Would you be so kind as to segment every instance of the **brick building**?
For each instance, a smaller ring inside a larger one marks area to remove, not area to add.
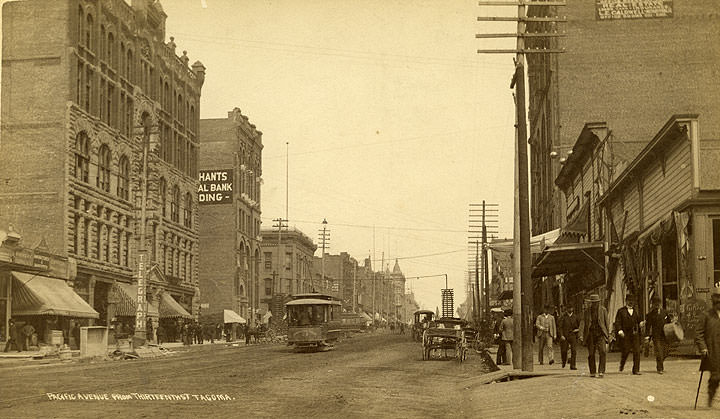
[[[625,13],[611,7],[621,1],[573,1],[562,7],[549,6],[529,8],[528,15],[547,16],[567,16],[567,22],[556,28],[549,23],[528,24],[528,32],[561,30],[567,32],[567,37],[542,40],[530,38],[525,43],[531,47],[562,47],[566,52],[559,54],[528,54],[529,101],[531,192],[531,217],[533,234],[543,233],[559,227],[567,221],[563,194],[553,185],[565,158],[574,145],[578,134],[587,121],[604,121],[613,130],[609,133],[614,173],[618,173],[633,159],[670,115],[720,108],[720,86],[717,82],[717,64],[720,60],[720,45],[709,40],[720,38],[720,16],[715,0],[676,0],[660,2],[625,2]],[[720,127],[718,112],[705,112],[700,117],[705,137],[717,138]]]
[[[260,284],[260,271],[261,253],[259,240],[261,220],[260,192],[262,181],[262,133],[236,108],[229,112],[227,118],[201,120],[200,154],[199,167],[201,171],[230,170],[233,175],[233,193],[230,200],[219,202],[199,202],[200,244],[199,282],[202,301],[209,304],[208,313],[221,312],[225,309],[233,310],[246,319],[251,319],[253,310],[260,307],[260,299],[263,289]]]
[[[33,0],[3,4],[2,142],[0,146],[0,190],[0,223],[15,225],[28,244],[44,239],[51,250],[78,261],[74,289],[99,312],[101,325],[118,316],[133,317],[135,296],[127,295],[136,274],[136,252],[139,242],[143,144],[149,143],[146,247],[150,264],[148,298],[150,316],[167,318],[188,317],[196,301],[198,242],[197,215],[197,161],[200,94],[206,68],[198,61],[190,67],[188,55],[177,56],[172,36],[165,44],[165,15],[158,1],[132,0],[132,6],[121,0]]]
[[[278,230],[261,229],[261,238],[260,249],[262,253],[260,273],[259,308],[262,313],[271,310],[274,316],[284,312],[284,300],[286,296],[298,293],[312,292],[314,287],[317,292],[327,293],[328,289],[314,281],[313,255],[317,247],[310,238],[297,228],[284,229],[279,235]]]
[[[342,252],[338,255],[333,255],[326,253],[324,256],[324,269],[326,278],[328,281],[328,288],[331,295],[335,296],[341,300],[345,310],[351,309],[353,302],[353,278],[357,276],[357,261],[346,252]],[[316,274],[321,274],[323,261],[321,257],[314,257],[314,267]]]

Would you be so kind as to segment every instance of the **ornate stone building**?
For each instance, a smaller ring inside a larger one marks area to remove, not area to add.
[[[14,224],[28,243],[44,240],[56,252],[78,260],[75,290],[100,313],[100,324],[119,316],[132,314],[133,308],[123,306],[117,284],[132,284],[136,275],[136,253],[139,243],[143,156],[144,145],[148,143],[147,246],[150,268],[148,293],[150,317],[187,317],[196,302],[198,245],[197,212],[197,166],[200,93],[206,70],[199,61],[190,66],[187,55],[178,56],[173,38],[165,44],[165,15],[158,1],[132,0],[132,6],[121,0],[35,0],[3,4],[2,142],[0,146],[0,222]],[[168,296],[174,297],[186,311],[167,306]]]

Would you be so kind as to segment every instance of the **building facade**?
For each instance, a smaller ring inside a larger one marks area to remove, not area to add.
[[[30,243],[43,239],[54,252],[77,260],[76,291],[100,313],[98,322],[105,325],[117,317],[134,315],[133,308],[122,305],[123,294],[116,284],[132,285],[137,274],[136,260],[140,242],[143,177],[143,150],[147,149],[146,248],[149,262],[148,303],[174,320],[196,310],[198,243],[197,214],[197,174],[199,101],[206,68],[198,61],[190,67],[187,55],[178,56],[173,38],[165,43],[165,14],[158,1],[136,0],[130,5],[121,0],[33,0],[3,4],[2,142],[0,146],[0,177],[7,180],[0,185],[0,221],[18,226],[20,234]],[[162,307],[168,296],[180,303],[182,313]]]
[[[199,266],[199,280],[202,302],[209,304],[206,313],[221,312],[225,309],[233,310],[246,319],[257,319],[252,315],[260,305],[260,299],[264,297],[260,279],[261,250],[260,245],[262,165],[262,134],[237,107],[229,112],[227,118],[200,120],[201,142],[199,165],[200,174],[225,173],[232,178],[232,190],[228,200],[203,199],[212,195],[213,189],[223,189],[208,181],[209,187],[204,188],[201,181],[199,209],[200,261]]]
[[[271,311],[274,318],[284,312],[285,298],[289,295],[315,291],[325,293],[329,291],[317,284],[314,278],[313,255],[317,247],[310,238],[297,228],[283,229],[280,233],[276,230],[266,229],[261,229],[260,233],[261,237],[260,249],[262,253],[261,258],[259,299],[261,312]]]
[[[528,15],[567,17],[567,23],[558,24],[545,22],[528,24],[528,32],[566,32],[566,36],[558,38],[528,38],[526,45],[532,48],[563,48],[565,52],[558,54],[528,54],[530,171],[531,181],[531,218],[533,234],[540,234],[559,227],[568,221],[565,211],[564,194],[553,184],[575,142],[578,133],[587,121],[605,121],[612,129],[609,140],[610,148],[606,159],[613,167],[615,176],[632,160],[670,115],[691,112],[698,109],[718,109],[720,105],[720,87],[709,74],[715,74],[720,55],[720,46],[706,41],[720,37],[720,19],[716,2],[708,0],[676,0],[660,2],[628,2],[617,0],[567,2],[566,6],[528,7]],[[705,113],[700,116],[702,126],[716,135],[720,127],[720,118],[717,113]]]

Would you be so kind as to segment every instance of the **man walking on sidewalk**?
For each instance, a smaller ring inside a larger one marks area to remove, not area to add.
[[[697,346],[703,358],[700,367],[701,371],[710,371],[710,377],[708,383],[708,406],[712,407],[712,402],[720,382],[720,288],[714,286],[711,297],[712,307],[705,314],[703,318],[698,324],[695,340]]]
[[[607,310],[600,303],[600,297],[596,294],[591,294],[587,301],[591,306],[585,310],[584,319],[584,327],[583,332],[584,342],[588,349],[588,360],[590,373],[592,377],[596,376],[595,351],[597,351],[599,356],[599,361],[597,368],[598,375],[601,379],[605,374],[607,345],[609,336],[608,329],[608,317]]]
[[[512,343],[514,339],[514,326],[512,314],[512,309],[507,309],[504,313],[505,316],[501,323],[500,328],[500,335],[501,343],[505,348],[505,360],[504,364],[509,366],[512,362]]]
[[[661,306],[661,298],[656,295],[652,297],[651,309],[648,314],[646,326],[646,333],[650,340],[652,340],[656,359],[656,367],[658,374],[663,374],[664,370],[664,360],[667,355],[667,343],[664,331],[664,325],[671,322],[670,316],[667,313]]]
[[[536,327],[538,330],[538,358],[541,365],[543,364],[543,357],[544,347],[547,346],[549,363],[551,366],[554,362],[553,341],[557,336],[555,318],[550,314],[551,308],[548,304],[537,318],[536,323]]]
[[[635,306],[636,301],[635,296],[629,294],[626,298],[626,305],[618,310],[615,321],[614,328],[619,338],[621,349],[621,354],[619,370],[622,372],[626,361],[631,351],[633,355],[633,364],[632,373],[635,375],[640,375],[640,341],[641,337],[640,324],[640,316],[638,311]]]
[[[564,368],[567,362],[567,356],[568,348],[570,351],[570,358],[569,362],[571,370],[576,370],[576,352],[577,338],[580,325],[578,317],[574,313],[574,307],[571,305],[567,307],[567,311],[564,311],[560,322],[560,342],[562,366]]]

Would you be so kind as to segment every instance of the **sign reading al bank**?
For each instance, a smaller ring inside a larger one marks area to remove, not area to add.
[[[231,203],[233,199],[233,169],[223,169],[219,170],[204,170],[199,172],[198,202],[202,205],[207,204],[216,204]]]

